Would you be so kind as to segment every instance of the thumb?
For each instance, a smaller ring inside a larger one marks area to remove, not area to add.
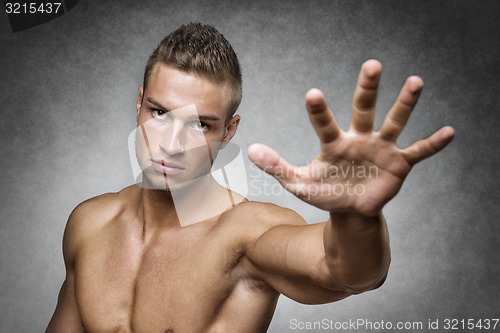
[[[296,171],[296,167],[290,164],[280,156],[276,151],[269,147],[262,144],[252,144],[247,151],[249,157],[252,162],[265,172],[273,176],[284,186],[288,183],[294,178]]]

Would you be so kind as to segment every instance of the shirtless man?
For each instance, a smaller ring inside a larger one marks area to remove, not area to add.
[[[213,27],[190,23],[166,37],[150,58],[137,102],[137,156],[143,172],[142,183],[131,186],[117,193],[102,195],[80,204],[71,214],[64,235],[63,250],[67,274],[60,292],[55,312],[46,332],[265,332],[270,322],[280,293],[303,304],[327,303],[379,287],[385,281],[390,261],[390,253],[387,228],[381,209],[398,191],[413,165],[442,149],[453,139],[453,128],[446,127],[405,149],[396,148],[395,142],[417,101],[424,82],[416,75],[408,78],[379,132],[373,131],[374,110],[381,65],[375,59],[363,63],[354,95],[351,128],[345,132],[339,128],[320,91],[312,88],[306,95],[306,107],[321,144],[321,151],[309,166],[296,167],[289,164],[270,148],[256,144],[247,149],[250,159],[263,170],[276,177],[285,188],[307,202],[330,213],[330,219],[323,223],[309,225],[295,212],[275,205],[249,201],[235,193],[229,192],[214,181],[208,170],[218,150],[224,148],[235,134],[240,118],[235,112],[241,98],[241,76],[237,58],[228,42]],[[338,171],[348,167],[377,169],[376,177],[367,177]],[[186,211],[191,218],[181,219],[177,211],[187,203],[191,206]],[[201,158],[200,148],[205,148],[211,158]],[[351,192],[338,190],[351,186]],[[196,215],[209,210],[207,215]]]

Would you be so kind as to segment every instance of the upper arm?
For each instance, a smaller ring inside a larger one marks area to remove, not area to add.
[[[84,328],[83,328],[76,302],[74,290],[74,278],[73,274],[68,274],[63,284],[60,291],[56,308],[51,320],[46,330],[46,333],[71,332],[85,332]]]
[[[63,253],[66,270],[66,277],[60,290],[56,308],[47,328],[45,333],[56,332],[86,332],[82,324],[75,296],[75,262],[79,246],[85,233],[81,227],[85,213],[85,204],[81,204],[73,211],[68,220],[64,234],[63,243]]]
[[[262,205],[258,210],[257,217],[260,221],[270,221],[268,225],[264,222],[263,231],[249,242],[246,254],[248,265],[252,275],[264,281],[277,291],[298,302],[308,304],[318,304],[336,301],[351,295],[348,291],[336,287],[335,281],[331,281],[331,276],[325,264],[325,252],[323,239],[325,223],[321,223],[308,225],[296,212],[273,205]]]

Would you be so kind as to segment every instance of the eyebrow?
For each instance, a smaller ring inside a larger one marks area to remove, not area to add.
[[[167,112],[171,111],[169,109],[163,106],[159,103],[153,99],[149,97],[146,100],[150,103],[152,104],[163,111]]]
[[[208,114],[210,115],[201,115],[190,117],[193,119],[208,120],[217,121],[221,119],[217,116]],[[151,97],[148,97],[146,100],[150,103],[152,104],[159,109],[165,112],[169,112],[172,111],[163,106]]]

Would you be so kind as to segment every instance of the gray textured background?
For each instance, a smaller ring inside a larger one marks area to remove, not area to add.
[[[1,167],[0,262],[0,332],[42,332],[51,317],[64,275],[61,241],[67,216],[80,201],[105,192],[117,191],[133,182],[128,160],[127,136],[135,126],[135,102],[145,62],[161,38],[184,22],[199,21],[215,25],[229,40],[239,55],[244,75],[244,98],[239,111],[242,121],[235,142],[244,149],[254,142],[269,144],[291,162],[301,164],[313,158],[319,146],[304,108],[303,96],[310,87],[322,88],[343,129],[348,127],[352,94],[360,64],[369,57],[381,60],[383,67],[376,122],[377,129],[406,77],[418,73],[426,85],[420,101],[398,143],[402,148],[447,124],[456,128],[456,139],[442,153],[414,167],[399,195],[384,209],[390,228],[393,259],[387,282],[381,289],[328,305],[306,306],[281,298],[269,332],[289,332],[289,320],[344,320],[364,318],[374,321],[417,321],[500,317],[500,231],[498,201],[499,85],[500,1],[290,1],[286,2],[244,1],[123,1],[107,2],[82,0],[70,13],[43,25],[13,35],[5,13],[0,14]],[[290,196],[249,196],[253,199],[274,202],[295,209],[310,222],[322,221],[326,215]]]

